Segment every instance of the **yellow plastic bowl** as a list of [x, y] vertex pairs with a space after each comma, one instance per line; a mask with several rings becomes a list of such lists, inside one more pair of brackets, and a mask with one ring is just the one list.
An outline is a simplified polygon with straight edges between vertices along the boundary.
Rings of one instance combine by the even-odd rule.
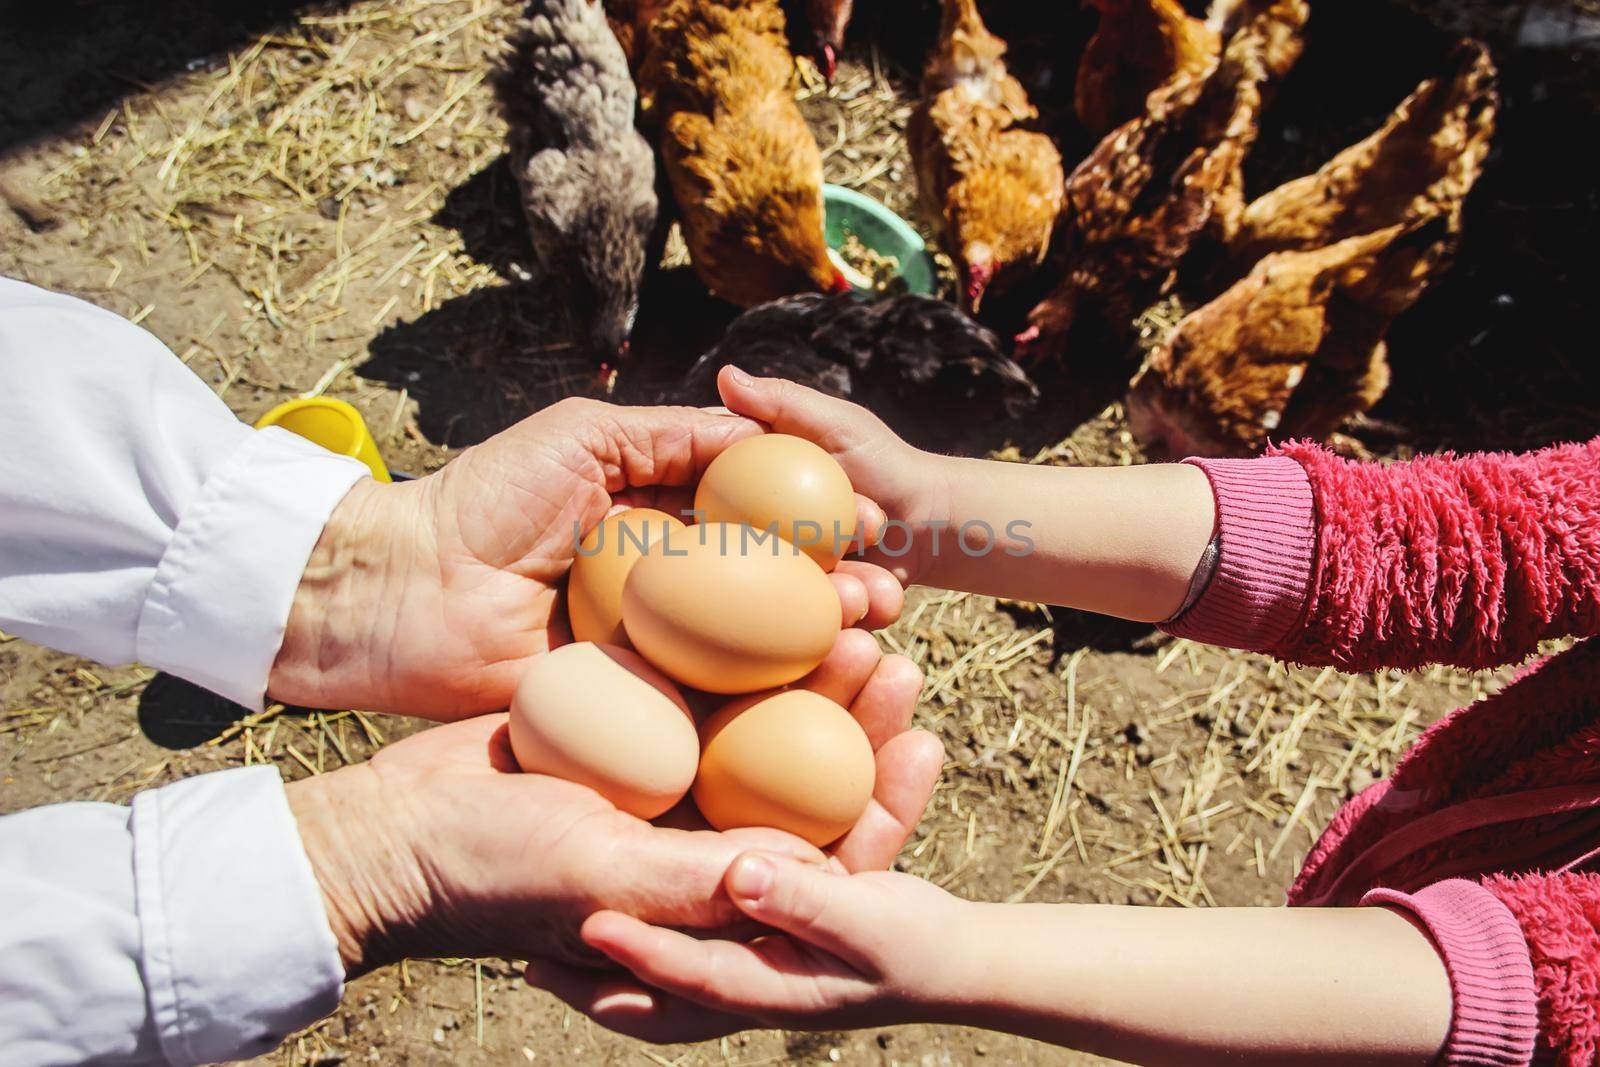
[[339, 455], [353, 457], [366, 465], [375, 479], [381, 482], [391, 482], [391, 476], [382, 458], [375, 441], [357, 409], [344, 401], [323, 397], [290, 400], [271, 409], [254, 424], [257, 429], [273, 426], [279, 426]]

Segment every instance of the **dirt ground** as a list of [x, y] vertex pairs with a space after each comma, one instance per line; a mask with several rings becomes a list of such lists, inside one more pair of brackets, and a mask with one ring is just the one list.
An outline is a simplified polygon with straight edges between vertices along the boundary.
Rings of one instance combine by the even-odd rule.
[[[0, 51], [0, 272], [90, 299], [153, 330], [245, 420], [294, 395], [327, 392], [363, 409], [392, 467], [420, 473], [555, 397], [601, 387], [530, 271], [484, 67], [517, 5], [501, 0], [402, 0], [335, 5], [64, 0], [15, 15]], [[1344, 798], [1384, 774], [1424, 725], [1498, 681], [1451, 670], [1348, 676], [1163, 639], [1149, 629], [973, 596], [914, 590], [905, 617], [881, 637], [927, 669], [918, 721], [943, 737], [949, 758], [936, 798], [898, 865], [972, 899], [1113, 901], [1165, 906], [1275, 905], [1320, 828]], [[1507, 103], [1495, 158], [1469, 205], [1466, 243], [1453, 273], [1391, 333], [1396, 385], [1372, 418], [1350, 428], [1352, 447], [1387, 457], [1440, 447], [1525, 447], [1596, 432], [1600, 395], [1592, 354], [1594, 181], [1573, 147], [1596, 143], [1587, 47], [1513, 48], [1518, 4], [1417, 5], [1438, 22], [1489, 34], [1504, 72]], [[275, 708], [253, 719], [183, 683], [140, 667], [107, 668], [0, 636], [0, 812], [71, 799], [123, 801], [139, 789], [220, 767], [271, 761], [290, 779], [360, 760], [415, 724], [357, 712], [311, 713]], [[340, 1012], [290, 1041], [267, 1062], [693, 1064], [1075, 1064], [1101, 1061], [1005, 1036], [927, 1025], [848, 1034], [755, 1033], [704, 1045], [655, 1049], [605, 1032], [523, 985], [511, 962], [412, 962], [353, 982]], [[1377, 2], [1314, 3], [1310, 50], [1275, 104], [1248, 178], [1257, 189], [1305, 171], [1374, 126], [1444, 52], [1448, 36], [1409, 12]], [[858, 186], [912, 215], [912, 179], [901, 133], [931, 12], [924, 3], [887, 0], [861, 6], [860, 34], [833, 89], [800, 88], [833, 179]], [[1049, 464], [1139, 462], [1115, 399], [1133, 366], [1113, 352], [1099, 370], [1045, 382], [1046, 403], [1023, 423], [976, 419], [944, 446]], [[640, 367], [617, 383], [621, 399], [649, 398], [711, 340], [729, 316], [679, 270], [653, 280], [641, 322]], [[1037, 77], [1070, 48], [1018, 47]]]

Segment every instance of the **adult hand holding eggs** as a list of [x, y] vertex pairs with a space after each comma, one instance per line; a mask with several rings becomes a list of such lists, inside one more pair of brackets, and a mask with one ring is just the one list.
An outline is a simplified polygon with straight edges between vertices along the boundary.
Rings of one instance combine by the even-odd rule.
[[[826, 576], [811, 559], [775, 537], [751, 540], [749, 528], [716, 525], [663, 529], [661, 540], [643, 549], [644, 531], [663, 517], [640, 508], [607, 519], [613, 537], [636, 522], [639, 534], [621, 539], [603, 566], [598, 555], [581, 557], [569, 599], [583, 604], [615, 601], [614, 586], [624, 586], [619, 620], [613, 607], [598, 632], [627, 639], [633, 648], [583, 642], [562, 646], [534, 662], [511, 705], [511, 741], [522, 769], [584, 783], [630, 814], [654, 819], [693, 787], [699, 813], [719, 829], [771, 826], [823, 846], [845, 835], [869, 809], [879, 779], [874, 752], [891, 741], [874, 706], [915, 703], [921, 673], [903, 657], [880, 659], [875, 639], [861, 630], [840, 631], [839, 606]], [[694, 719], [675, 681], [702, 693], [751, 693], [703, 716], [698, 739]], [[858, 697], [852, 665], [876, 662], [883, 679], [854, 715], [843, 706]], [[894, 795], [898, 776], [891, 770], [883, 784]]]
[[[652, 923], [712, 934], [742, 919], [721, 890], [723, 875], [736, 856], [752, 849], [781, 852], [821, 863], [825, 854], [789, 835], [761, 827], [713, 833], [686, 802], [653, 824], [625, 812], [585, 785], [518, 769], [506, 714], [481, 716], [423, 731], [382, 749], [371, 761], [295, 782], [287, 793], [322, 892], [342, 960], [352, 976], [404, 957], [470, 956], [588, 960], [578, 929], [597, 910], [616, 909]], [[847, 708], [875, 748], [876, 786], [865, 811], [826, 854], [851, 871], [886, 868], [919, 820], [941, 766], [942, 748], [930, 734], [907, 729], [922, 680], [914, 665], [900, 656], [883, 656], [870, 634], [850, 629], [801, 686]], [[534, 963], [548, 974], [570, 973], [559, 962]]]
[[[529, 670], [511, 710], [513, 745], [525, 770], [555, 774], [593, 787], [625, 810], [649, 819], [667, 808], [692, 784], [698, 811], [718, 829], [765, 826], [781, 829], [820, 846], [840, 838], [865, 811], [875, 783], [873, 747], [862, 728], [841, 705], [812, 691], [784, 688], [819, 666], [839, 635], [842, 608], [827, 573], [857, 534], [856, 499], [849, 479], [834, 460], [810, 442], [771, 433], [735, 443], [710, 464], [696, 490], [695, 526], [685, 527], [655, 510], [634, 509], [609, 517], [587, 536], [571, 576], [568, 596], [575, 634], [627, 644], [641, 656], [613, 645], [578, 644], [554, 651]], [[697, 754], [684, 702], [672, 681], [707, 694], [750, 694], [719, 709], [701, 724]]]
[[[447, 720], [506, 707], [535, 657], [570, 639], [557, 591], [577, 556], [578, 532], [589, 532], [612, 511], [651, 506], [674, 516], [692, 507], [694, 482], [728, 446], [763, 432], [759, 422], [723, 413], [680, 407], [623, 407], [575, 398], [551, 406], [461, 454], [436, 474], [408, 483], [359, 482], [334, 511], [307, 565], [268, 685], [272, 699], [313, 707], [357, 707]], [[897, 616], [902, 596], [897, 582], [878, 567], [845, 561], [830, 576], [847, 623], [879, 627]], [[869, 516], [882, 513], [860, 502]]]
[[[358, 482], [334, 511], [306, 567], [267, 688], [271, 698], [312, 707], [357, 707], [449, 720], [504, 708], [536, 658], [571, 640], [558, 593], [577, 555], [578, 537], [615, 511], [648, 506], [674, 515], [692, 507], [694, 485], [711, 461], [736, 442], [763, 433], [760, 423], [724, 413], [677, 407], [625, 408], [588, 400], [568, 399], [463, 452], [436, 474], [409, 483]], [[326, 775], [299, 792], [321, 795], [331, 781], [352, 799], [327, 803], [372, 811], [366, 823], [407, 839], [419, 854], [454, 849], [449, 833], [478, 842], [489, 857], [512, 812], [543, 825], [561, 825], [550, 813], [575, 797], [615, 816], [589, 824], [600, 857], [629, 852], [616, 826], [650, 827], [582, 786], [541, 775], [519, 775], [501, 716], [394, 747], [427, 766], [426, 781], [390, 774], [376, 797], [368, 798], [369, 772]], [[846, 634], [808, 684], [833, 686], [876, 742], [878, 793], [852, 831], [833, 847], [849, 865], [886, 865], [919, 817], [938, 769], [931, 737], [904, 733], [919, 682], [909, 663], [886, 670], [898, 683], [869, 682], [880, 658], [869, 634]], [[841, 618], [881, 626], [899, 613], [900, 588], [884, 571], [846, 560], [828, 576], [842, 604]], [[395, 902], [402, 912], [444, 908], [467, 924], [475, 892], [492, 895], [495, 871], [486, 869], [481, 887], [456, 887], [445, 902]], [[363, 875], [358, 843], [330, 826], [329, 879]], [[605, 906], [627, 909], [630, 898], [672, 883], [673, 874], [657, 871], [611, 893]], [[460, 809], [483, 819], [484, 834], [466, 834], [470, 820], [443, 827], [457, 789], [474, 800]], [[597, 883], [602, 874], [586, 860], [576, 873], [551, 866], [552, 877]], [[736, 848], [708, 864], [707, 895]], [[538, 901], [520, 899], [498, 907], [508, 921]], [[708, 908], [679, 880], [679, 907]], [[432, 867], [471, 869], [454, 855], [428, 859]], [[665, 863], [677, 839], [649, 836]], [[582, 919], [572, 901], [550, 904], [562, 918]], [[494, 933], [494, 907], [473, 929]], [[440, 942], [447, 954], [461, 954], [461, 946]]]

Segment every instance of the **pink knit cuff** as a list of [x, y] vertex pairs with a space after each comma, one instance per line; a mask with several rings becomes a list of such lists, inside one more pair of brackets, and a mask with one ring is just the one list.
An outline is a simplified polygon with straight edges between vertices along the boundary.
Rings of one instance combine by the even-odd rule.
[[1217, 569], [1207, 589], [1188, 610], [1162, 627], [1173, 635], [1206, 643], [1257, 651], [1271, 648], [1281, 641], [1301, 617], [1308, 594], [1315, 554], [1315, 506], [1309, 479], [1301, 463], [1284, 455], [1245, 460], [1186, 459], [1207, 474], [1215, 496], [1220, 550]]
[[1362, 898], [1362, 906], [1380, 905], [1400, 910], [1415, 918], [1429, 933], [1446, 968], [1452, 990], [1453, 1010], [1449, 1034], [1437, 1063], [1442, 1067], [1518, 1067], [1532, 1063], [1538, 1027], [1537, 1002], [1530, 951], [1517, 919], [1501, 901], [1481, 885], [1459, 878], [1437, 883], [1410, 895], [1387, 889], [1372, 890]]

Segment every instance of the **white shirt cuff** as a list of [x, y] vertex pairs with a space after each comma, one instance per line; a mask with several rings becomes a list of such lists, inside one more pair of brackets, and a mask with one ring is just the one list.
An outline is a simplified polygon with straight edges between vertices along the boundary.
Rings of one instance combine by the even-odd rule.
[[258, 766], [199, 776], [135, 796], [132, 806], [135, 887], [140, 928], [142, 969], [163, 1054], [178, 1067], [256, 1056], [273, 1050], [286, 1036], [334, 1010], [342, 994], [343, 970], [321, 896], [276, 769]]
[[279, 428], [267, 428], [249, 437], [207, 478], [198, 495], [183, 514], [160, 561], [140, 615], [136, 639], [138, 659], [211, 690], [250, 709], [260, 710], [270, 670], [280, 647], [295, 592], [312, 551], [333, 509], [356, 481], [369, 472], [359, 461], [337, 455]]

